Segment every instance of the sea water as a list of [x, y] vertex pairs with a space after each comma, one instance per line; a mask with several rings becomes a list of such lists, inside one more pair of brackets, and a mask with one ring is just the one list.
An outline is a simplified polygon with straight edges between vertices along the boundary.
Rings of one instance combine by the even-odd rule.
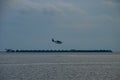
[[0, 53], [0, 80], [120, 80], [120, 54], [118, 53], [7, 53], [3, 52], [5, 53]]

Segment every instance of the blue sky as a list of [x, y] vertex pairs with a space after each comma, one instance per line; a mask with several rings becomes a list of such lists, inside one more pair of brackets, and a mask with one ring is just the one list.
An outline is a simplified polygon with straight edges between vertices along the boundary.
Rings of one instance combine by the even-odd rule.
[[[119, 37], [120, 31], [120, 1], [118, 0], [3, 0], [2, 2], [1, 0], [0, 21], [0, 49], [10, 48], [11, 49], [110, 49], [114, 51], [120, 51], [120, 35]], [[63, 44], [59, 45], [55, 44], [51, 42], [51, 38], [54, 38], [63, 41]]]

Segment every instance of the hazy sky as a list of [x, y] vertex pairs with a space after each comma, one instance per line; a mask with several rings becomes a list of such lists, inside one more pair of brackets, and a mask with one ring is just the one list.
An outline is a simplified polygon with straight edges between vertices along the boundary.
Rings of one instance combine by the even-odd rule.
[[[116, 51], [120, 51], [120, 0], [0, 0], [0, 49], [10, 48], [11, 49], [110, 49]], [[51, 42], [51, 38], [52, 38], [63, 41], [63, 44], [59, 45], [55, 44]]]

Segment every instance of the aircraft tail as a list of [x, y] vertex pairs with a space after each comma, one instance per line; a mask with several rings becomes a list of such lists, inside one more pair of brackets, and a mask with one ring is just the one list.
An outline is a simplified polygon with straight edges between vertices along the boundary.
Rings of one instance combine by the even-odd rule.
[[52, 42], [54, 42], [54, 39], [52, 37]]

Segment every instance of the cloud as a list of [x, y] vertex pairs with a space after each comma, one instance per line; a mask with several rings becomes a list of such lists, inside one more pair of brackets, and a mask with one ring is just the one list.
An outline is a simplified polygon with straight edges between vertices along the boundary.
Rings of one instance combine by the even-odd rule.
[[32, 0], [12, 0], [8, 1], [8, 0], [4, 3], [6, 3], [5, 6], [6, 7], [10, 9], [16, 10], [21, 12], [24, 13], [28, 13], [26, 12], [31, 13], [36, 11], [44, 14], [49, 14], [64, 15], [67, 11], [70, 12], [77, 12], [82, 14], [86, 14], [84, 13], [86, 12], [81, 9], [75, 6], [74, 4], [62, 1], [57, 0], [53, 0], [49, 1], [50, 0], [43, 0], [45, 1], [41, 0], [39, 1], [41, 2], [39, 2], [35, 0], [34, 1]]
[[118, 7], [119, 9], [120, 5], [120, 0], [104, 0], [103, 3], [105, 5], [112, 7]]

